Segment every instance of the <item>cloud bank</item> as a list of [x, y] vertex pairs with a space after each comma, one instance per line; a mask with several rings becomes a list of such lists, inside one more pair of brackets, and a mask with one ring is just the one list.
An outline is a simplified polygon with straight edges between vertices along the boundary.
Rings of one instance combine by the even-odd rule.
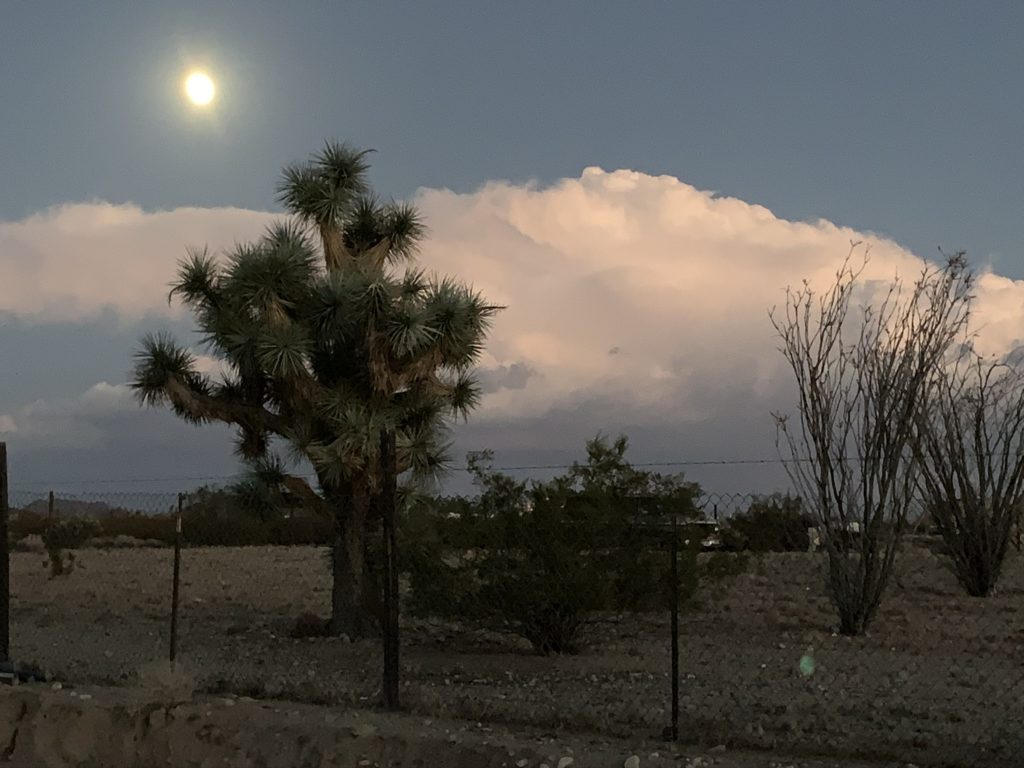
[[274, 217], [268, 213], [232, 208], [181, 208], [170, 211], [146, 212], [133, 205], [100, 202], [59, 206], [17, 222], [0, 222], [0, 311], [39, 322], [83, 320], [97, 316], [109, 307], [126, 319], [136, 319], [151, 312], [181, 312], [167, 304], [168, 286], [186, 246], [207, 244], [215, 251], [221, 251], [235, 243], [256, 237]]
[[[779, 218], [764, 207], [694, 188], [673, 177], [587, 168], [580, 176], [545, 187], [494, 182], [466, 195], [430, 188], [416, 194], [430, 232], [420, 257], [424, 267], [468, 279], [491, 300], [507, 307], [496, 320], [481, 375], [486, 395], [479, 414], [457, 433], [459, 448], [493, 447], [509, 464], [576, 456], [584, 438], [598, 431], [628, 430], [635, 438], [638, 459], [658, 460], [774, 457], [770, 410], [791, 406], [790, 382], [768, 319], [768, 309], [784, 300], [786, 286], [808, 280], [814, 285], [827, 286], [856, 240], [872, 247], [865, 278], [888, 283], [897, 272], [910, 280], [922, 269], [922, 260], [889, 239], [822, 221], [800, 223]], [[184, 209], [149, 213], [132, 206], [96, 203], [60, 207], [19, 222], [0, 224], [0, 310], [39, 322], [84, 318], [110, 307], [129, 320], [156, 311], [181, 312], [166, 305], [167, 286], [185, 244], [209, 244], [214, 252], [259, 234], [274, 215], [237, 209]], [[1024, 284], [984, 271], [979, 275], [974, 325], [988, 350], [1017, 345], [1024, 322]], [[74, 431], [89, 436], [71, 404], [56, 410], [37, 406], [0, 416], [0, 435], [20, 436], [40, 446], [56, 437], [47, 424], [74, 424]], [[76, 401], [83, 413], [108, 394], [91, 390]], [[723, 482], [734, 482], [733, 469], [722, 469]]]

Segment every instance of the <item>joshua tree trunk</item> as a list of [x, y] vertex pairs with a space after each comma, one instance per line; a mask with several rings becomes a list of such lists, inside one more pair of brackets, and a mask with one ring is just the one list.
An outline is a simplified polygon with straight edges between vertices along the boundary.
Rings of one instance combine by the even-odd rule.
[[376, 598], [374, 584], [366, 554], [370, 497], [365, 494], [357, 494], [338, 502], [335, 520], [335, 537], [331, 555], [332, 577], [332, 607], [328, 630], [335, 635], [344, 633], [352, 637], [363, 637], [377, 632]]

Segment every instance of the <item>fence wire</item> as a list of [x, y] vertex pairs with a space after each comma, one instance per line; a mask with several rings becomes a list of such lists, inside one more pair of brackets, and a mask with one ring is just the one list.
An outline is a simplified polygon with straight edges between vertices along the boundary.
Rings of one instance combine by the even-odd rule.
[[[402, 615], [401, 693], [405, 707], [426, 716], [454, 716], [485, 722], [584, 730], [632, 738], [663, 739], [672, 733], [671, 608], [679, 605], [679, 737], [683, 743], [795, 753], [871, 757], [920, 765], [1018, 765], [1024, 750], [1024, 724], [1015, 715], [1024, 703], [1024, 558], [1011, 548], [997, 590], [987, 598], [968, 598], [953, 576], [942, 540], [925, 526], [904, 537], [881, 609], [865, 637], [841, 637], [828, 587], [828, 554], [814, 549], [801, 511], [793, 499], [723, 494], [701, 496], [689, 512], [646, 509], [638, 500], [624, 511], [582, 501], [567, 515], [545, 520], [537, 508], [501, 521], [476, 512], [406, 515], [401, 519]], [[335, 537], [334, 522], [298, 509], [269, 519], [241, 513], [206, 488], [184, 496], [177, 679], [166, 681], [177, 494], [11, 492], [12, 650], [15, 659], [40, 667], [51, 679], [119, 685], [159, 679], [197, 690], [373, 707], [381, 697], [381, 642], [328, 632], [333, 590], [328, 554]], [[677, 542], [677, 579], [669, 577], [672, 541]]]

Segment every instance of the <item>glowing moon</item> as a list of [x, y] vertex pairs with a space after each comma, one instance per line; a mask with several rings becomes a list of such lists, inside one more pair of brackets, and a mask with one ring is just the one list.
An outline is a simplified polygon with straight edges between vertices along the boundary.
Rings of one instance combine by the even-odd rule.
[[214, 82], [209, 76], [202, 72], [196, 71], [189, 74], [185, 81], [185, 91], [187, 96], [192, 103], [198, 106], [204, 106], [209, 104], [213, 100], [216, 91]]

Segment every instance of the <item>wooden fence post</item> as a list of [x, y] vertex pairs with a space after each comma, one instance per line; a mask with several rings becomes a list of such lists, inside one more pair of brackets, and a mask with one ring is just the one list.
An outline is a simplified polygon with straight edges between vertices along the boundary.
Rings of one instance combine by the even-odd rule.
[[9, 512], [7, 451], [5, 442], [0, 442], [0, 662], [8, 663], [10, 659], [10, 568], [8, 533], [8, 522]]
[[183, 493], [179, 493], [177, 499], [177, 510], [175, 520], [175, 530], [173, 564], [170, 636], [169, 659], [172, 665], [176, 662], [177, 648], [180, 578], [180, 569], [182, 530]]

